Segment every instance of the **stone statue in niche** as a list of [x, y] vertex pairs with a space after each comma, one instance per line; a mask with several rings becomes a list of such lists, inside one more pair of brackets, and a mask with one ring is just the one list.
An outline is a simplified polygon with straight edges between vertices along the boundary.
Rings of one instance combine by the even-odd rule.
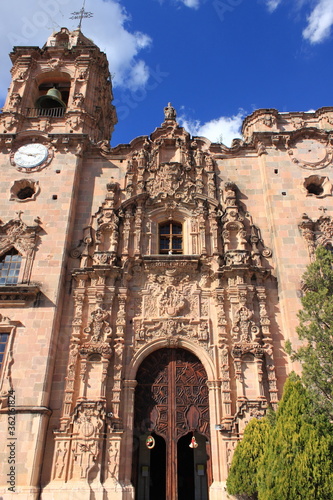
[[10, 106], [13, 108], [15, 108], [19, 106], [21, 102], [22, 98], [19, 93], [14, 92], [16, 93], [12, 93], [10, 97]]
[[107, 312], [100, 308], [98, 308], [93, 312], [91, 314], [91, 325], [84, 330], [86, 334], [92, 334], [91, 341], [96, 342], [101, 342], [105, 341], [105, 337], [111, 335], [111, 329], [109, 325], [106, 321], [108, 317], [108, 312]]
[[193, 157], [194, 155], [195, 165], [197, 166], [201, 166], [203, 165], [204, 155], [202, 151], [198, 146], [195, 140], [191, 145], [194, 150]]
[[256, 339], [256, 338], [259, 333], [259, 329], [252, 320], [253, 314], [247, 307], [243, 305], [236, 311], [235, 318], [235, 323], [232, 329], [233, 333], [233, 336], [236, 341], [238, 339], [242, 342], [246, 343], [251, 342]]
[[204, 322], [201, 322], [198, 332], [198, 339], [201, 341], [207, 341], [209, 338], [209, 327], [207, 322], [206, 321], [202, 321]]
[[147, 164], [147, 160], [145, 151], [142, 148], [139, 152], [137, 157], [138, 165], [139, 168], [145, 168]]
[[206, 165], [206, 170], [209, 171], [214, 171], [214, 162], [213, 158], [210, 155], [206, 155], [205, 159]]
[[79, 108], [82, 107], [84, 101], [84, 97], [82, 93], [76, 93], [73, 98], [74, 105]]

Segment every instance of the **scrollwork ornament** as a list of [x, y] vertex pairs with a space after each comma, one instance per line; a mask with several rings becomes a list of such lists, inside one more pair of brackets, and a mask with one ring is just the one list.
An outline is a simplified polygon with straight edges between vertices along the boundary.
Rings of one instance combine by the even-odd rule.
[[268, 258], [272, 257], [272, 252], [269, 248], [265, 247], [262, 251], [262, 253], [261, 251], [263, 257]]

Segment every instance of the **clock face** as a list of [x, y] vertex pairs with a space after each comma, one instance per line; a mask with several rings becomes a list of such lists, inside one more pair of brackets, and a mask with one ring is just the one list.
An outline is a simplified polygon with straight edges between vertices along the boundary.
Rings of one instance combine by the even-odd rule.
[[16, 166], [21, 167], [28, 170], [33, 169], [40, 166], [47, 160], [49, 155], [49, 151], [47, 147], [42, 144], [38, 143], [32, 143], [21, 146], [15, 153], [13, 159]]
[[302, 168], [313, 170], [325, 168], [331, 164], [333, 157], [333, 152], [331, 146], [325, 142], [317, 140], [316, 137], [304, 137], [293, 143], [288, 151], [292, 161]]

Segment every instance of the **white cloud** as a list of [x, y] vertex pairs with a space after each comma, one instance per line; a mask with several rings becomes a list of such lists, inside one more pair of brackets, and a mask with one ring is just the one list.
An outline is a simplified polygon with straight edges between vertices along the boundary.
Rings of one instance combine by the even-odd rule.
[[266, 0], [266, 3], [269, 11], [271, 12], [275, 11], [278, 6], [279, 6], [282, 1], [283, 0]]
[[[135, 90], [145, 85], [149, 76], [148, 68], [140, 57], [140, 53], [151, 45], [151, 40], [149, 36], [140, 32], [131, 32], [128, 26], [130, 19], [126, 11], [117, 0], [97, 0], [86, 3], [86, 10], [93, 10], [93, 20], [87, 19], [83, 21], [82, 29], [83, 33], [94, 41], [107, 55], [114, 84]], [[9, 71], [11, 66], [8, 54], [14, 45], [34, 45], [43, 46], [50, 34], [63, 26], [74, 29], [78, 26], [78, 20], [70, 20], [72, 11], [81, 7], [82, 3], [71, 0], [21, 0], [12, 0], [1, 5], [0, 31], [1, 52], [0, 57], [1, 72], [3, 76], [0, 82], [0, 101], [5, 97], [10, 79]]]
[[184, 5], [190, 8], [193, 8], [198, 9], [200, 5], [200, 0], [180, 0]]
[[308, 40], [312, 43], [317, 43], [321, 42], [330, 36], [333, 23], [333, 0], [319, 0], [316, 6], [308, 17], [307, 19], [308, 23], [307, 27], [303, 30], [303, 37]]
[[179, 117], [179, 123], [193, 136], [202, 136], [207, 138], [213, 142], [220, 142], [230, 147], [233, 139], [237, 137], [241, 137], [240, 129], [245, 115], [245, 111], [241, 110], [237, 113], [239, 114], [230, 117], [226, 116], [222, 116], [218, 118], [202, 124], [199, 120], [189, 120], [184, 115]]
[[[333, 24], [333, 0], [294, 0], [294, 6], [297, 11], [300, 11], [306, 4], [310, 4], [311, 8], [311, 11], [307, 18], [307, 25], [303, 31], [303, 38], [314, 44], [322, 42], [330, 36]], [[274, 12], [283, 1], [284, 0], [265, 0], [267, 7], [270, 12]]]
[[[201, 2], [207, 2], [207, 0], [171, 0], [171, 3], [175, 5], [183, 4], [185, 6], [191, 8], [198, 9], [200, 6]], [[161, 4], [163, 4], [165, 0], [159, 0], [157, 1]]]
[[129, 89], [134, 91], [141, 87], [143, 87], [147, 82], [149, 78], [149, 69], [146, 64], [143, 60], [139, 60], [135, 65], [131, 67], [129, 74], [128, 84], [127, 85]]

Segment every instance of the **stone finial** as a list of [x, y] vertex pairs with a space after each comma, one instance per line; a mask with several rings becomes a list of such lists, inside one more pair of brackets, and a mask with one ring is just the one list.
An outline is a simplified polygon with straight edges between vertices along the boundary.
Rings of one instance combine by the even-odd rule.
[[170, 102], [169, 101], [168, 106], [167, 105], [164, 109], [165, 121], [169, 121], [170, 120], [175, 121], [176, 119], [176, 111], [172, 106]]

